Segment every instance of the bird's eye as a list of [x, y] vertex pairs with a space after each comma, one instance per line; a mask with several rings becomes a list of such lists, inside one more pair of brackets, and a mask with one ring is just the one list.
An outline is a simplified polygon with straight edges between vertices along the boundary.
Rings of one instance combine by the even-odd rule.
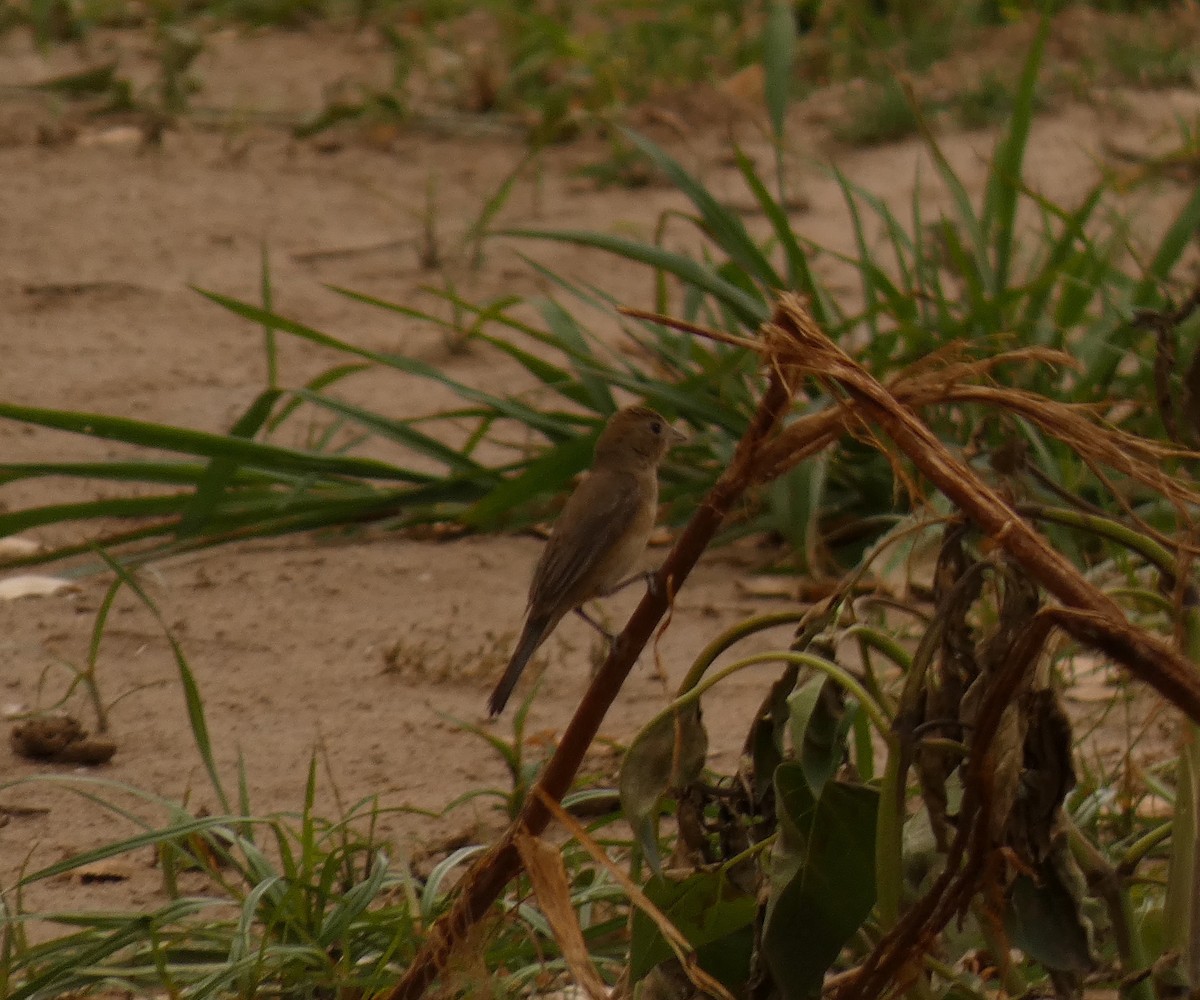
[[657, 435], [662, 433], [662, 424], [657, 421], [652, 421], [650, 425], [652, 432]]

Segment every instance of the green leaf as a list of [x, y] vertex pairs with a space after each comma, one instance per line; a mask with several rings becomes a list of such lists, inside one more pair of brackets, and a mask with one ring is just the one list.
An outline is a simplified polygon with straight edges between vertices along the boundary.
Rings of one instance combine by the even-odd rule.
[[[674, 925], [696, 951], [700, 967], [736, 992], [748, 979], [753, 941], [753, 923], [757, 909], [756, 898], [735, 888], [723, 871], [698, 871], [680, 882], [655, 877], [644, 888], [646, 895]], [[652, 920], [640, 910], [634, 910], [631, 932], [630, 975], [632, 982], [638, 982], [657, 965], [672, 958], [675, 954]]]
[[787, 699], [792, 744], [800, 758], [800, 764], [813, 796], [819, 796], [846, 756], [845, 740], [847, 731], [845, 713], [832, 710], [837, 698], [837, 689], [826, 675], [817, 675], [795, 690]]
[[440, 441], [414, 429], [408, 421], [390, 419], [370, 410], [325, 395], [297, 389], [296, 396], [315, 405], [346, 417], [372, 432], [409, 448], [424, 457], [444, 465], [453, 474], [470, 476], [478, 474], [487, 479], [489, 471], [471, 459]]
[[737, 213], [725, 207], [696, 179], [673, 158], [649, 139], [630, 130], [621, 131], [632, 142], [666, 174], [677, 188], [690, 199], [699, 212], [703, 228], [719, 249], [723, 251], [746, 277], [760, 284], [763, 290], [769, 292], [783, 288], [783, 282], [746, 229]]
[[736, 162], [744, 180], [772, 227], [775, 237], [783, 249], [786, 262], [788, 287], [807, 296], [814, 318], [827, 331], [839, 321], [838, 309], [824, 284], [818, 281], [809, 265], [807, 252], [802, 249], [793, 230], [785, 206], [773, 197], [755, 170], [754, 162], [739, 147], [735, 147]]
[[1031, 958], [1050, 969], [1079, 973], [1091, 971], [1094, 966], [1092, 947], [1092, 925], [1086, 914], [1087, 883], [1085, 877], [1066, 847], [1060, 847], [1036, 868], [1036, 880], [1023, 873], [1017, 876], [1010, 893], [1006, 924], [1013, 946], [1019, 948]]
[[1197, 185], [1189, 199], [1180, 209], [1168, 230], [1164, 235], [1144, 276], [1133, 293], [1133, 304], [1137, 306], [1153, 305], [1157, 300], [1156, 296], [1160, 287], [1164, 284], [1186, 248], [1191, 245], [1200, 226], [1200, 185]]
[[788, 762], [777, 768], [775, 781], [780, 830], [771, 860], [769, 901], [763, 932], [762, 952], [784, 1000], [799, 1000], [820, 995], [824, 975], [874, 906], [875, 827], [879, 796], [875, 789], [835, 781], [826, 783], [819, 798], [814, 799], [801, 764]]
[[1049, 17], [1043, 17], [1025, 62], [1017, 89], [1007, 132], [998, 144], [993, 155], [984, 196], [984, 231], [994, 251], [995, 292], [1007, 288], [1013, 250], [1017, 200], [1021, 189], [1022, 167], [1033, 117], [1038, 77], [1050, 24]]
[[415, 482], [428, 481], [427, 477], [371, 459], [314, 454], [245, 440], [240, 438], [92, 413], [56, 410], [0, 403], [0, 417], [58, 429], [101, 439], [118, 441], [137, 446], [232, 460], [238, 463], [262, 468], [327, 475], [343, 475]]
[[595, 358], [574, 317], [553, 299], [541, 299], [535, 303], [557, 345], [561, 346], [575, 361], [575, 368], [587, 393], [587, 405], [602, 416], [610, 414], [618, 408], [608, 384], [602, 376], [596, 373], [594, 364], [587, 364]]

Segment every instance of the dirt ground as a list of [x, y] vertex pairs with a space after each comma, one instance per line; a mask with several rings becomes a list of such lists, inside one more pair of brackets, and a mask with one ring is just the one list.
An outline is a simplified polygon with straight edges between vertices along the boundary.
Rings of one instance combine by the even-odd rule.
[[[291, 33], [222, 31], [211, 37], [196, 67], [208, 120], [185, 121], [148, 148], [137, 128], [74, 115], [70, 106], [17, 88], [135, 43], [122, 35], [97, 35], [86, 55], [63, 47], [41, 54], [18, 32], [0, 37], [0, 400], [100, 412], [224, 431], [264, 383], [260, 332], [197, 295], [192, 285], [256, 301], [261, 247], [269, 247], [276, 308], [289, 316], [363, 345], [419, 356], [494, 391], [528, 388], [519, 373], [482, 349], [451, 354], [437, 330], [352, 303], [323, 287], [332, 283], [398, 301], [433, 305], [420, 286], [443, 281], [419, 261], [429, 203], [447, 272], [470, 299], [545, 291], [516, 251], [553, 260], [555, 268], [600, 280], [625, 303], [647, 305], [651, 289], [646, 273], [585, 251], [492, 241], [481, 272], [468, 272], [456, 258], [466, 226], [526, 149], [519, 138], [452, 121], [399, 131], [350, 128], [300, 142], [272, 123], [274, 116], [307, 116], [352, 81], [387, 82], [388, 56], [367, 36], [318, 29]], [[348, 541], [298, 537], [229, 547], [154, 564], [141, 577], [185, 651], [202, 691], [218, 763], [232, 788], [238, 755], [245, 759], [253, 807], [263, 813], [300, 807], [310, 753], [322, 748], [321, 812], [378, 792], [383, 805], [439, 809], [464, 790], [506, 784], [500, 760], [455, 720], [483, 723], [485, 698], [520, 623], [525, 587], [540, 545], [531, 537], [473, 537], [440, 544], [373, 532]], [[100, 650], [99, 675], [119, 749], [110, 764], [87, 775], [200, 807], [217, 808], [192, 742], [172, 656], [159, 626], [131, 594], [118, 599]], [[1182, 120], [1196, 120], [1200, 94], [1183, 91], [1091, 94], [1086, 102], [1059, 102], [1036, 123], [1028, 175], [1050, 197], [1070, 204], [1118, 152], [1169, 148]], [[945, 198], [916, 142], [869, 150], [836, 149], [825, 136], [837, 105], [819, 96], [796, 109], [792, 124], [791, 183], [804, 196], [794, 224], [816, 242], [849, 249], [852, 233], [828, 161], [905, 214], [918, 183], [927, 209]], [[16, 756], [0, 745], [7, 824], [0, 829], [0, 886], [10, 887], [20, 867], [28, 871], [137, 829], [74, 792], [84, 771], [32, 763]], [[70, 678], [64, 663], [82, 665], [106, 580], [91, 576], [67, 594], [0, 602], [0, 710], [8, 716], [53, 702]], [[762, 556], [748, 546], [710, 555], [679, 596], [673, 623], [657, 649], [666, 683], [644, 655], [604, 732], [626, 740], [655, 710], [713, 632], [767, 603], [739, 585]], [[584, 141], [549, 150], [510, 199], [504, 222], [651, 235], [660, 212], [684, 201], [667, 187], [599, 189], [576, 172], [604, 155], [604, 143]], [[731, 98], [709, 115], [645, 114], [642, 123], [719, 193], [748, 206], [727, 158], [730, 130], [767, 164], [761, 125]], [[570, 620], [547, 646], [545, 679], [529, 723], [538, 747], [552, 743], [584, 688], [593, 639], [585, 627]], [[164, 897], [147, 854], [115, 885], [61, 881], [39, 887], [24, 900], [31, 908], [153, 906]], [[716, 766], [731, 766], [766, 675], [743, 676], [705, 707]], [[458, 809], [438, 823], [393, 814], [383, 829], [406, 852], [418, 852], [449, 835], [486, 836], [500, 817], [482, 804]], [[7, 462], [117, 454], [106, 444], [0, 422], [0, 453]], [[344, 395], [398, 416], [427, 412], [446, 402], [434, 389], [391, 373], [346, 382]], [[1189, 188], [1170, 177], [1137, 195], [1133, 244], [1153, 239]], [[4, 509], [100, 495], [91, 485], [48, 480], [0, 487]], [[990, 133], [946, 134], [945, 152], [975, 191], [983, 184]], [[315, 347], [284, 341], [282, 380], [296, 386], [329, 363]], [[165, 810], [104, 787], [151, 824], [165, 820]], [[627, 593], [607, 604], [617, 623], [637, 599]], [[78, 536], [60, 529], [32, 536], [49, 542]], [[70, 709], [89, 722], [88, 706], [76, 696]], [[695, 242], [677, 225], [675, 244]]]

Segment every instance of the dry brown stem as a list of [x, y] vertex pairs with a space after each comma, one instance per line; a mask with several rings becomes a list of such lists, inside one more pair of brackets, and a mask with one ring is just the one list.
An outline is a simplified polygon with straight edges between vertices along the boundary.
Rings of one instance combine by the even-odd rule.
[[446, 967], [457, 946], [494, 903], [521, 866], [515, 838], [521, 834], [537, 836], [545, 829], [552, 815], [545, 801], [559, 802], [568, 789], [585, 754], [624, 681], [669, 606], [669, 595], [676, 594], [740, 495], [751, 485], [758, 452], [789, 408], [794, 384], [783, 370], [774, 371], [753, 419], [740, 442], [730, 465], [706, 497], [679, 538], [588, 689], [554, 753], [512, 825], [464, 876], [451, 909], [431, 927], [422, 947], [398, 984], [379, 1000], [416, 1000]]
[[[1193, 663], [1161, 639], [1130, 624], [1117, 604], [1096, 588], [966, 464], [954, 455], [915, 414], [826, 336], [813, 321], [799, 295], [783, 294], [774, 321], [763, 328], [768, 336], [767, 348], [775, 367], [816, 377], [837, 395], [847, 398], [860, 415], [878, 424], [910, 461], [987, 535], [1004, 548], [1042, 587], [1068, 607], [1089, 613], [1088, 638], [1091, 646], [1103, 641], [1103, 648], [1136, 675], [1200, 723], [1200, 683]], [[1193, 494], [1149, 468], [1140, 456], [1150, 447], [1125, 434], [1119, 446], [1104, 442], [1094, 423], [1074, 424], [1072, 408], [1055, 408], [1031, 394], [1015, 393], [1012, 398], [1024, 402], [1028, 416], [1052, 413], [1060, 422], [1060, 432], [1073, 435], [1072, 443], [1105, 455], [1106, 460], [1136, 476], [1144, 475], [1181, 503]], [[995, 402], [1008, 406], [1009, 394], [993, 390]], [[982, 398], [983, 387], [976, 387], [975, 398]], [[777, 457], [778, 464], [787, 465], [783, 456]]]

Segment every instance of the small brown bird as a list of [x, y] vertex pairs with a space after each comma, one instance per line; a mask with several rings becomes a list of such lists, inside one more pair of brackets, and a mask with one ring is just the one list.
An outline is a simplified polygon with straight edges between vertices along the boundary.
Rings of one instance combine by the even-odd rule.
[[639, 405], [621, 409], [611, 417], [596, 443], [592, 468], [572, 492], [556, 522], [537, 565], [530, 588], [525, 621], [517, 647], [488, 703], [491, 716], [500, 714], [529, 659], [568, 612], [574, 609], [595, 626], [581, 608], [586, 601], [611, 593], [631, 573], [643, 553], [656, 518], [658, 498], [657, 468], [670, 446], [684, 437], [654, 410]]

